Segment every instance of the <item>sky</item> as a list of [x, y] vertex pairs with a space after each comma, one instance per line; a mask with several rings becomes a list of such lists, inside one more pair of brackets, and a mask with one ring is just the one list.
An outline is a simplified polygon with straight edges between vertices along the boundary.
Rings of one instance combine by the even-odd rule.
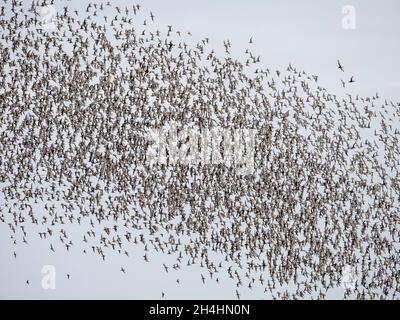
[[[327, 1], [323, 2], [316, 0], [284, 1], [258, 0], [242, 1], [234, 0], [230, 1], [206, 0], [201, 2], [180, 0], [166, 1], [147, 0], [143, 8], [153, 10], [161, 26], [165, 24], [172, 24], [183, 30], [190, 30], [195, 37], [209, 37], [213, 47], [222, 47], [223, 40], [230, 39], [232, 46], [232, 53], [240, 55], [249, 47], [249, 38], [253, 37], [253, 53], [260, 56], [262, 64], [273, 69], [283, 69], [290, 63], [310, 73], [319, 75], [321, 83], [328, 89], [341, 93], [340, 72], [338, 72], [336, 60], [340, 59], [345, 68], [347, 77], [354, 75], [357, 82], [356, 91], [361, 94], [372, 95], [377, 92], [396, 101], [400, 100], [400, 58], [400, 3], [396, 1]], [[355, 29], [344, 29], [341, 22], [345, 16], [342, 12], [343, 6], [352, 5], [355, 10]]]
[[[260, 55], [261, 65], [272, 70], [283, 70], [290, 63], [300, 69], [319, 76], [319, 83], [330, 91], [343, 96], [348, 93], [371, 96], [378, 92], [381, 96], [396, 101], [400, 101], [400, 2], [395, 0], [353, 1], [284, 0], [279, 1], [243, 0], [148, 0], [141, 2], [143, 15], [148, 15], [152, 11], [155, 16], [157, 27], [165, 31], [168, 24], [183, 31], [190, 31], [196, 41], [206, 37], [210, 38], [210, 47], [219, 48], [223, 53], [223, 41], [229, 39], [232, 44], [231, 52], [233, 56], [244, 57], [244, 52], [250, 46], [249, 39], [253, 38], [252, 50], [255, 55]], [[97, 255], [83, 254], [79, 244], [68, 253], [58, 244], [54, 243], [56, 252], [49, 251], [49, 242], [31, 236], [28, 245], [18, 247], [17, 260], [13, 256], [13, 248], [8, 227], [0, 223], [0, 299], [6, 299], [81, 299], [85, 298], [104, 299], [159, 299], [163, 291], [168, 299], [234, 299], [236, 287], [234, 281], [223, 281], [219, 284], [209, 281], [204, 286], [199, 275], [205, 271], [196, 266], [166, 274], [161, 264], [168, 262], [169, 257], [153, 254], [149, 263], [142, 260], [142, 248], [132, 248], [132, 256], [109, 255], [104, 263]], [[54, 266], [56, 273], [56, 289], [45, 290], [42, 285], [42, 268], [47, 265]], [[342, 25], [343, 15], [342, 10], [347, 4], [355, 8], [355, 29], [345, 29]], [[265, 299], [262, 290], [243, 290], [243, 298]], [[357, 83], [350, 89], [343, 89], [340, 80], [349, 80], [353, 75]], [[88, 0], [71, 0], [71, 7], [86, 8]], [[331, 298], [338, 298], [344, 291], [339, 288], [331, 293]], [[119, 6], [132, 5], [132, 1], [111, 1]], [[342, 63], [346, 72], [342, 74], [337, 67], [338, 58]], [[57, 11], [63, 8], [55, 0]], [[125, 267], [126, 274], [120, 272], [121, 265]], [[5, 202], [0, 194], [0, 206]], [[67, 272], [72, 276], [69, 280], [66, 276]], [[80, 230], [70, 230], [78, 234]], [[181, 284], [175, 283], [178, 277]], [[25, 283], [29, 278], [30, 286]]]

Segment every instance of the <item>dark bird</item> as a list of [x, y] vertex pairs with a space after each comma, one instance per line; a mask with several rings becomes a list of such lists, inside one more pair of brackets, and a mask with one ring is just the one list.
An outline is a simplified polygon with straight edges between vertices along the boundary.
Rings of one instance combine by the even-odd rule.
[[344, 71], [344, 69], [342, 65], [339, 60], [337, 60], [338, 67], [343, 73]]

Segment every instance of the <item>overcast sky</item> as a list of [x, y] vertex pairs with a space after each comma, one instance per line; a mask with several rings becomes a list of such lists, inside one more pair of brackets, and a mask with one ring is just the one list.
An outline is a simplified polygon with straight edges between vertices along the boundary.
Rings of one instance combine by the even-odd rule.
[[[156, 17], [156, 23], [163, 31], [167, 25], [172, 25], [183, 31], [191, 31], [195, 40], [210, 37], [210, 47], [223, 48], [223, 40], [229, 39], [232, 44], [232, 55], [240, 57], [249, 46], [248, 41], [253, 36], [252, 52], [261, 56], [261, 65], [273, 70], [286, 68], [289, 63], [312, 74], [319, 75], [320, 83], [331, 92], [344, 96], [347, 91], [341, 87], [340, 78], [354, 76], [357, 81], [350, 92], [366, 95], [379, 94], [400, 102], [400, 2], [395, 0], [375, 1], [331, 1], [309, 0], [296, 1], [234, 0], [147, 0], [142, 3], [144, 13], [152, 11]], [[55, 243], [56, 253], [50, 252], [48, 242], [35, 237], [30, 237], [28, 246], [18, 246], [17, 259], [12, 256], [14, 248], [11, 244], [9, 231], [6, 225], [0, 223], [0, 298], [110, 298], [159, 299], [163, 290], [167, 298], [176, 299], [187, 298], [235, 299], [235, 283], [229, 280], [219, 284], [210, 281], [204, 286], [200, 278], [201, 268], [192, 267], [176, 272], [165, 273], [161, 263], [167, 263], [167, 257], [153, 254], [150, 263], [143, 262], [141, 248], [129, 258], [121, 256], [108, 256], [107, 261], [103, 263], [97, 255], [83, 255], [78, 243], [70, 253]], [[53, 265], [56, 269], [56, 290], [44, 290], [41, 285], [41, 270], [44, 265]], [[342, 28], [342, 8], [346, 5], [353, 5], [356, 11], [356, 27], [353, 31]], [[263, 290], [243, 290], [243, 298], [264, 298]], [[71, 6], [86, 7], [88, 1], [72, 0]], [[337, 59], [341, 59], [346, 71], [344, 76], [337, 68]], [[133, 1], [110, 1], [121, 6], [127, 5], [131, 6]], [[339, 297], [343, 291], [339, 287], [332, 297]], [[120, 272], [121, 265], [127, 269], [126, 276]], [[5, 202], [0, 192], [0, 206]], [[71, 280], [66, 279], [66, 273], [71, 273]], [[31, 283], [29, 287], [25, 282], [28, 278]], [[179, 277], [181, 284], [175, 282]]]

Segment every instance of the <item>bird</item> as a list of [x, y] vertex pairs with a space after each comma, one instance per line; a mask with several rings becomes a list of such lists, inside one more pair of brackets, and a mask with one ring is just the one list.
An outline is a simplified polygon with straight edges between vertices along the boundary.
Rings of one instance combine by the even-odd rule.
[[340, 61], [338, 59], [337, 61], [338, 67], [343, 73], [344, 71], [344, 70], [343, 66], [342, 66]]

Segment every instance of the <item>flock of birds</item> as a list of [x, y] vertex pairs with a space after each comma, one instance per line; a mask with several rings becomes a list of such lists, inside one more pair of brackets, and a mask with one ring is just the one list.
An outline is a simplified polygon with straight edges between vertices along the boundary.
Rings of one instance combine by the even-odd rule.
[[[67, 251], [84, 246], [83, 254], [97, 254], [103, 261], [111, 251], [128, 256], [132, 247], [142, 248], [144, 261], [150, 261], [153, 255], [169, 255], [176, 262], [160, 266], [166, 273], [196, 264], [205, 270], [199, 276], [199, 285], [212, 281], [235, 281], [237, 299], [244, 290], [259, 290], [262, 298], [285, 299], [325, 299], [330, 289], [340, 287], [344, 269], [349, 266], [355, 269], [356, 286], [344, 290], [343, 297], [361, 299], [398, 299], [400, 278], [399, 229], [399, 131], [396, 127], [400, 114], [400, 105], [375, 95], [370, 97], [331, 93], [320, 85], [317, 77], [290, 65], [283, 72], [265, 69], [249, 47], [243, 62], [231, 57], [229, 40], [224, 43], [225, 52], [219, 55], [209, 45], [209, 38], [195, 42], [191, 33], [175, 30], [172, 25], [157, 31], [153, 13], [142, 12], [141, 6], [117, 7], [106, 1], [91, 2], [78, 13], [62, 3], [54, 21], [56, 27], [53, 31], [42, 28], [40, 9], [55, 2], [43, 0], [24, 1], [3, 0], [0, 15], [0, 104], [0, 223], [9, 229], [16, 259], [20, 245], [28, 245], [30, 237], [38, 237], [48, 242], [50, 251], [60, 250], [56, 243]], [[152, 143], [145, 136], [146, 129], [160, 127], [172, 121], [187, 127], [208, 128], [248, 128], [257, 130], [254, 154], [254, 173], [242, 176], [225, 164], [148, 164], [146, 151]], [[86, 229], [81, 238], [73, 238], [69, 232], [79, 225]], [[338, 60], [338, 73], [346, 71]], [[352, 77], [342, 85], [355, 85]], [[121, 266], [121, 273], [129, 272], [129, 266]]]

